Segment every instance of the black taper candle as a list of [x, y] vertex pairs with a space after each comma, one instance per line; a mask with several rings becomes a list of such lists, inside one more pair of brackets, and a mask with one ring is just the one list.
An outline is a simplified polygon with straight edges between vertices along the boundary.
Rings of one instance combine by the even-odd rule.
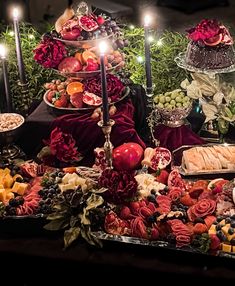
[[[17, 61], [19, 73], [20, 83], [22, 84], [26, 84], [26, 82], [25, 69], [23, 59], [21, 45], [21, 41], [20, 36], [19, 25], [18, 18], [17, 17], [13, 15], [14, 32], [15, 36], [16, 52], [17, 57]], [[17, 11], [16, 12], [17, 14]]]
[[145, 41], [145, 62], [146, 80], [146, 90], [147, 94], [152, 94], [153, 90], [152, 84], [152, 80], [151, 63], [150, 47], [149, 32], [149, 28], [146, 24], [144, 27]]
[[109, 121], [109, 109], [108, 102], [107, 85], [106, 70], [104, 60], [104, 54], [101, 54], [100, 57], [100, 61], [101, 75], [102, 93], [102, 98], [103, 116], [103, 125], [107, 126]]
[[6, 107], [6, 111], [8, 112], [12, 112], [12, 100], [10, 90], [9, 82], [8, 71], [6, 63], [6, 61], [5, 57], [2, 57], [1, 60], [2, 64], [3, 78], [5, 90], [5, 95]]

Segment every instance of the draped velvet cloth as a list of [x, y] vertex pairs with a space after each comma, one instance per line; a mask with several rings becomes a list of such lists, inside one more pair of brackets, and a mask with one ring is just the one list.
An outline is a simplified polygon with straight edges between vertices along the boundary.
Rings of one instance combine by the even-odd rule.
[[159, 140], [160, 142], [160, 146], [165, 147], [172, 151], [182, 146], [183, 145], [200, 145], [204, 143], [205, 143], [203, 139], [193, 132], [187, 125], [183, 125], [179, 127], [169, 127], [162, 124], [159, 124], [155, 129], [154, 134], [155, 138]]
[[[101, 147], [104, 145], [105, 139], [101, 129], [97, 124], [99, 120], [95, 120], [91, 118], [92, 111], [88, 112], [76, 114], [70, 114], [61, 116], [56, 119], [52, 122], [51, 128], [59, 127], [62, 131], [66, 133], [70, 133], [76, 141], [76, 144], [80, 153], [81, 153], [84, 158], [82, 164], [92, 164], [94, 161], [94, 149], [97, 147]], [[139, 144], [145, 149], [145, 144], [141, 138], [140, 138], [135, 129], [135, 123], [133, 119], [134, 115], [134, 107], [130, 99], [117, 105], [117, 112], [111, 117], [115, 122], [111, 132], [111, 141], [114, 147], [118, 146], [126, 142], [134, 142]]]

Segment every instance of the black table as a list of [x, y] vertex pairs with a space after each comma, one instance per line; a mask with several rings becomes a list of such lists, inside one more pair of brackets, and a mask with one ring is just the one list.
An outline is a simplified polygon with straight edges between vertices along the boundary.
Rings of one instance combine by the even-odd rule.
[[[53, 281], [53, 285], [64, 280], [69, 283], [76, 278], [78, 284], [79, 280], [83, 276], [89, 283], [101, 283], [106, 285], [110, 285], [114, 282], [125, 284], [125, 276], [127, 274], [132, 283], [141, 282], [149, 283], [154, 280], [163, 279], [164, 284], [174, 279], [184, 285], [194, 282], [210, 282], [221, 281], [224, 283], [228, 280], [235, 281], [234, 259], [226, 258], [214, 257], [198, 254], [186, 253], [179, 251], [153, 248], [110, 242], [105, 243], [102, 249], [92, 247], [81, 241], [64, 252], [63, 248], [62, 236], [55, 236], [19, 237], [15, 236], [0, 239], [0, 253], [2, 259], [6, 258], [14, 262], [14, 275], [11, 279], [29, 285], [38, 285], [49, 281]], [[8, 263], [3, 266], [4, 275], [11, 273], [12, 269]], [[112, 278], [114, 280], [108, 280], [108, 273]], [[45, 279], [46, 275], [49, 275], [49, 279]], [[88, 270], [89, 276], [85, 274]], [[19, 277], [17, 273], [21, 273]], [[31, 277], [35, 277], [33, 281]]]

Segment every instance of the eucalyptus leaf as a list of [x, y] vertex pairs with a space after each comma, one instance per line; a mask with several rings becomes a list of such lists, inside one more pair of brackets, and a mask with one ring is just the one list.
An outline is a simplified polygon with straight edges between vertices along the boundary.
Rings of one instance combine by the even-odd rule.
[[57, 231], [65, 228], [69, 226], [69, 224], [68, 220], [63, 218], [64, 219], [61, 219], [53, 220], [44, 226], [44, 227], [46, 230]]
[[95, 246], [96, 244], [96, 243], [91, 235], [91, 231], [90, 228], [82, 228], [81, 231], [81, 236], [91, 245]]
[[71, 227], [75, 227], [75, 226], [79, 220], [78, 216], [71, 216], [70, 221], [70, 225]]
[[104, 187], [97, 189], [92, 189], [89, 191], [96, 193], [97, 194], [106, 192], [108, 189], [106, 188], [102, 188]]
[[87, 205], [86, 210], [89, 210], [97, 207], [103, 204], [104, 203], [104, 199], [100, 196], [93, 193], [92, 193], [90, 197], [88, 198], [86, 202], [87, 202]]
[[69, 246], [79, 237], [81, 230], [79, 227], [72, 227], [68, 230], [65, 230], [64, 235], [64, 245], [65, 249]]
[[83, 210], [83, 213], [78, 215], [80, 216], [79, 217], [81, 221], [81, 224], [86, 225], [90, 225], [91, 223], [90, 219], [87, 217], [89, 213], [88, 210], [87, 212], [85, 207]]
[[47, 216], [47, 220], [57, 220], [64, 219], [64, 217], [65, 217], [63, 213], [59, 213], [56, 212], [52, 213]]

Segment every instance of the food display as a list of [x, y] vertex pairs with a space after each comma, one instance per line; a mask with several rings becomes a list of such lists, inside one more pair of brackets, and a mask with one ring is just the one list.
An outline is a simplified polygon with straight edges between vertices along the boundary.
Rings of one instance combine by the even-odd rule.
[[191, 40], [188, 46], [186, 54], [186, 63], [191, 66], [202, 69], [213, 69], [213, 70], [225, 68], [235, 64], [235, 55], [233, 45], [233, 40], [227, 28], [216, 20], [203, 20], [195, 27], [189, 30], [188, 31], [188, 38]]

